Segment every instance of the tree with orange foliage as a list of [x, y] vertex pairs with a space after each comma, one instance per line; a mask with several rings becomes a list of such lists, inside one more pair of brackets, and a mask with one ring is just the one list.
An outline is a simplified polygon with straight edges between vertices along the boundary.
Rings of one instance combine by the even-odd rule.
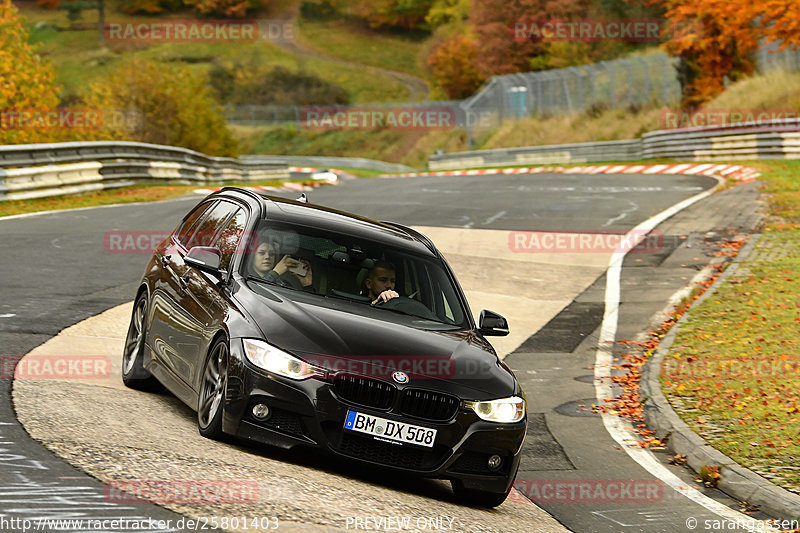
[[448, 98], [455, 99], [465, 98], [479, 88], [484, 78], [478, 71], [474, 63], [478, 53], [478, 47], [472, 35], [456, 34], [446, 40], [434, 49], [427, 62], [432, 69], [434, 78], [438, 86], [447, 94]]
[[783, 47], [800, 44], [800, 2], [796, 0], [768, 0], [758, 3], [748, 0], [665, 0], [665, 4], [670, 34], [666, 50], [682, 59], [679, 70], [682, 87], [682, 107], [692, 110], [724, 91], [724, 77], [734, 80], [751, 73], [753, 69], [752, 53], [757, 50], [760, 37], [774, 42], [782, 41]]
[[248, 12], [255, 5], [249, 0], [184, 0], [185, 5], [193, 7], [197, 13], [207, 16], [221, 16], [233, 18], [244, 18]]
[[351, 0], [345, 3], [339, 1], [338, 3], [353, 14], [365, 19], [372, 28], [391, 27], [406, 29], [420, 29], [426, 25], [426, 18], [434, 0]]
[[213, 155], [229, 156], [237, 154], [237, 143], [230, 132], [219, 105], [213, 97], [205, 77], [196, 72], [146, 59], [130, 59], [121, 63], [104, 80], [91, 83], [85, 100], [89, 107], [101, 111], [103, 117], [102, 128], [92, 131], [93, 140], [127, 140], [183, 147]]
[[758, 17], [759, 27], [759, 35], [773, 42], [782, 42], [783, 47], [800, 45], [800, 2], [796, 0], [766, 0], [758, 3], [754, 2], [747, 3], [745, 7], [750, 10], [754, 17]]
[[682, 88], [682, 108], [695, 109], [724, 90], [724, 80], [726, 76], [734, 80], [753, 71], [752, 53], [758, 45], [750, 11], [742, 9], [741, 0], [668, 0], [666, 15], [669, 21], [667, 30], [671, 35], [666, 47], [671, 54], [680, 57], [679, 76]]
[[11, 144], [45, 142], [53, 139], [55, 132], [32, 125], [19, 124], [17, 112], [42, 112], [56, 108], [58, 99], [53, 70], [49, 64], [45, 63], [28, 42], [29, 35], [10, 0], [0, 0], [0, 144]]

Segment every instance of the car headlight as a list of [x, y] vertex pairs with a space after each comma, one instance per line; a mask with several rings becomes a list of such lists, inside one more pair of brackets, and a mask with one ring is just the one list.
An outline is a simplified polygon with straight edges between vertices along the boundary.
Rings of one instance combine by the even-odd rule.
[[465, 402], [467, 408], [471, 408], [481, 419], [492, 422], [511, 423], [518, 422], [525, 416], [526, 410], [526, 403], [524, 399], [516, 396], [507, 398], [488, 401], [477, 401]]
[[244, 350], [248, 361], [262, 369], [294, 380], [301, 380], [316, 376], [324, 376], [324, 371], [265, 342], [253, 339], [243, 339]]

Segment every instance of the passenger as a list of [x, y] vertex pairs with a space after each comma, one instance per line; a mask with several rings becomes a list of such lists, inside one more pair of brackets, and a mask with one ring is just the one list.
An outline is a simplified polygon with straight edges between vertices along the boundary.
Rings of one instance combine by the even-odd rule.
[[[301, 259], [294, 259], [289, 254], [285, 255], [276, 263], [279, 253], [279, 246], [277, 242], [261, 241], [252, 256], [251, 268], [254, 274], [263, 279], [283, 285], [289, 285], [307, 290], [313, 290], [311, 286], [313, 279], [311, 267], [308, 261]], [[306, 273], [302, 275], [294, 270], [304, 267]]]
[[394, 291], [396, 278], [396, 270], [393, 264], [387, 261], [377, 261], [369, 271], [364, 282], [367, 290], [367, 294], [371, 300], [371, 305], [386, 302], [391, 299], [399, 297], [398, 293]]

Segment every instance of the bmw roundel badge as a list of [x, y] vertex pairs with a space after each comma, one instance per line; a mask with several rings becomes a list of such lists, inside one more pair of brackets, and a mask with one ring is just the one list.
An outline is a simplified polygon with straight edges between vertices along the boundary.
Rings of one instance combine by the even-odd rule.
[[408, 375], [403, 372], [399, 371], [395, 371], [392, 375], [393, 380], [400, 384], [404, 384], [408, 382], [410, 380], [409, 379]]

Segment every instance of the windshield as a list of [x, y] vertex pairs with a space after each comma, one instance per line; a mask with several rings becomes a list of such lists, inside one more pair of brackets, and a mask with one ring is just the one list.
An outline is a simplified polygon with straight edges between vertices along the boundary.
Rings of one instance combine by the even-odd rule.
[[[387, 312], [396, 312], [438, 323], [467, 328], [467, 315], [444, 265], [437, 259], [418, 255], [402, 250], [315, 228], [300, 227], [263, 221], [251, 237], [243, 267], [245, 277], [295, 290], [330, 298], [344, 299]], [[393, 296], [384, 301], [379, 296], [386, 291]]]

